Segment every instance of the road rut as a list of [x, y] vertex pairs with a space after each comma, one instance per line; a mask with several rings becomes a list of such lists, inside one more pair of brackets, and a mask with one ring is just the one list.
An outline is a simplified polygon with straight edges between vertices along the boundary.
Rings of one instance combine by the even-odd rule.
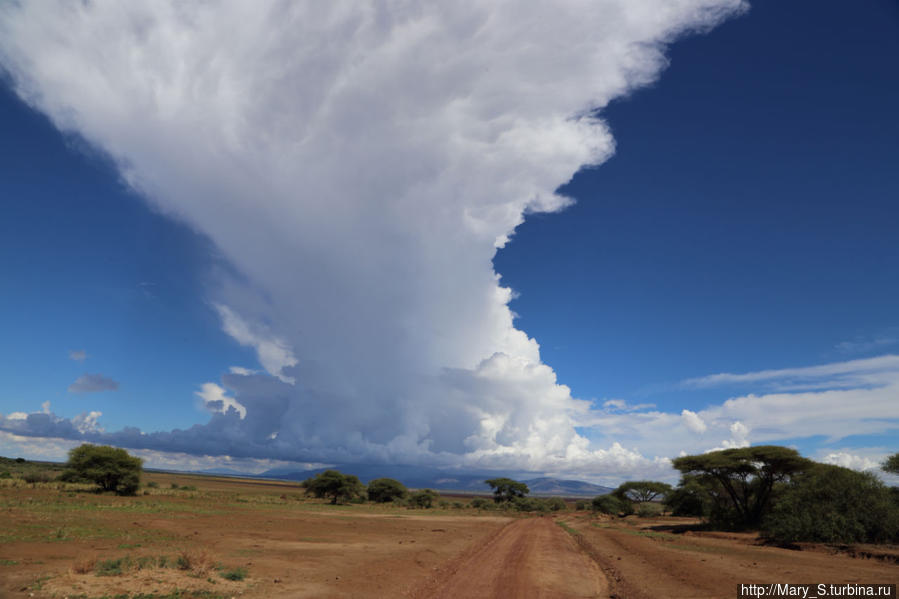
[[457, 599], [463, 597], [470, 599], [504, 598], [541, 599], [564, 599], [608, 597], [608, 584], [601, 570], [593, 560], [580, 550], [576, 542], [550, 518], [528, 518], [514, 521], [476, 547], [472, 548], [411, 594], [414, 599]]

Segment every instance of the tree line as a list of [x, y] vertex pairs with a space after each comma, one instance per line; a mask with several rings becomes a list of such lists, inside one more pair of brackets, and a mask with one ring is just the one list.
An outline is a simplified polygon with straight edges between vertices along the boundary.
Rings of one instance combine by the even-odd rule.
[[[679, 457], [671, 463], [682, 475], [677, 487], [656, 481], [627, 481], [609, 494], [597, 496], [589, 503], [594, 512], [623, 516], [634, 514], [651, 517], [665, 510], [672, 515], [700, 517], [709, 527], [732, 530], [755, 529], [772, 542], [785, 543], [804, 541], [830, 543], [899, 542], [899, 488], [886, 486], [875, 474], [811, 461], [790, 448], [775, 446], [753, 446]], [[367, 501], [430, 509], [440, 496], [432, 489], [410, 490], [397, 480], [379, 477], [364, 485], [357, 476], [329, 469], [310, 477], [300, 484], [307, 494], [331, 500], [332, 504]], [[143, 461], [118, 448], [86, 444], [72, 449], [60, 480], [95, 484], [99, 490], [124, 495], [135, 495], [139, 487]], [[563, 498], [529, 498], [527, 484], [508, 478], [495, 478], [484, 481], [493, 491], [493, 502], [477, 496], [468, 505], [482, 510], [491, 507], [542, 512], [568, 509]], [[886, 472], [899, 475], [899, 452], [888, 457], [881, 467]], [[586, 506], [578, 501], [578, 510]]]

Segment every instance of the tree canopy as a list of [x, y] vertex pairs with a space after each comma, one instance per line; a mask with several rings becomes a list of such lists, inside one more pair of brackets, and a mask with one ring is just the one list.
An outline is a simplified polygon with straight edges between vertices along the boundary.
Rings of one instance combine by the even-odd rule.
[[405, 497], [407, 493], [407, 488], [400, 482], [394, 479], [388, 478], [379, 478], [370, 481], [367, 487], [367, 492], [369, 500], [375, 502], [384, 503]]
[[130, 455], [123, 449], [110, 446], [100, 446], [88, 444], [84, 444], [69, 451], [69, 458], [61, 478], [70, 481], [85, 481], [97, 484], [101, 490], [114, 492], [120, 495], [135, 495], [139, 487], [142, 468], [142, 459]]
[[622, 484], [611, 493], [622, 500], [627, 500], [638, 503], [648, 502], [660, 497], [664, 496], [672, 492], [672, 486], [665, 483], [654, 481], [629, 481]]
[[365, 488], [357, 476], [353, 475], [346, 475], [336, 470], [329, 469], [307, 479], [301, 484], [305, 489], [307, 493], [311, 493], [318, 498], [331, 498], [331, 503], [345, 502], [363, 495]]
[[494, 501], [497, 503], [512, 501], [515, 497], [523, 497], [529, 493], [529, 489], [525, 483], [506, 478], [495, 478], [484, 481], [493, 489], [494, 497]]
[[881, 467], [883, 471], [893, 474], [899, 475], [899, 453], [895, 453], [887, 458]]
[[789, 481], [790, 477], [809, 468], [814, 463], [802, 457], [793, 449], [777, 446], [753, 446], [755, 447], [736, 448], [677, 458], [673, 460], [673, 466], [684, 475], [692, 475], [695, 482], [703, 486], [712, 504], [712, 518], [723, 524], [737, 527], [758, 525], [769, 506], [776, 483]]

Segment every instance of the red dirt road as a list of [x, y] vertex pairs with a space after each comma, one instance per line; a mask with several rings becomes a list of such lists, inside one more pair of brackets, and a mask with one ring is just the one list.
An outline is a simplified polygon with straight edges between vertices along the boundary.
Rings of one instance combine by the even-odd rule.
[[602, 572], [595, 562], [582, 551], [572, 537], [549, 517], [521, 519], [514, 521], [469, 550], [442, 569], [442, 572], [414, 591], [411, 595], [414, 599], [471, 599], [518, 598], [563, 599], [608, 597], [608, 584]]

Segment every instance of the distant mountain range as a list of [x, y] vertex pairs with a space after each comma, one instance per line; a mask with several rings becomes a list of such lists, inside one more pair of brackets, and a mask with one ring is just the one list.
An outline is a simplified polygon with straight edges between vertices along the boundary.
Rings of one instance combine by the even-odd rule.
[[[591, 497], [612, 492], [612, 488], [576, 480], [567, 480], [545, 477], [534, 477], [534, 472], [460, 472], [428, 467], [401, 465], [343, 464], [331, 467], [347, 474], [356, 474], [365, 484], [373, 479], [383, 477], [396, 479], [411, 488], [430, 488], [438, 490], [490, 494], [492, 489], [483, 481], [487, 479], [504, 476], [524, 482], [528, 485], [531, 495], [542, 496]], [[278, 468], [269, 470], [260, 474], [248, 474], [225, 468], [215, 468], [200, 472], [206, 474], [302, 481], [327, 469], [323, 468], [313, 470], [297, 471], [287, 468]]]

